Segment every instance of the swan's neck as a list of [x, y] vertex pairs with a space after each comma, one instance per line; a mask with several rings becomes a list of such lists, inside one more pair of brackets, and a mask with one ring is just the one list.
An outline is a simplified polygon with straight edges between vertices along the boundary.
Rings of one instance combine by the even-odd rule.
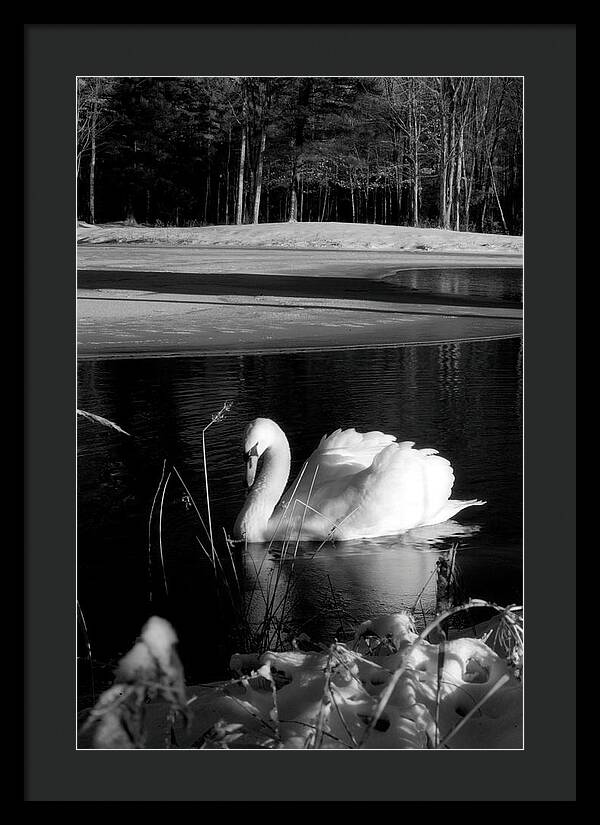
[[234, 535], [238, 538], [244, 538], [250, 542], [259, 542], [268, 540], [268, 522], [284, 491], [290, 473], [291, 459], [289, 443], [282, 432], [280, 437], [266, 449], [261, 458], [261, 468], [247, 496], [234, 528]]

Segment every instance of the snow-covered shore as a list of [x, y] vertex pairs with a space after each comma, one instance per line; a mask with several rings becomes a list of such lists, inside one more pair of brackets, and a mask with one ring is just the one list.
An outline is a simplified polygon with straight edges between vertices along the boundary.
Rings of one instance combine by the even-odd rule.
[[78, 228], [78, 352], [81, 357], [121, 357], [137, 353], [158, 354], [304, 350], [360, 346], [376, 346], [501, 337], [520, 334], [522, 311], [515, 308], [464, 306], [452, 296], [433, 301], [396, 289], [388, 279], [400, 270], [476, 268], [485, 280], [487, 268], [522, 267], [522, 238], [353, 224], [263, 224], [256, 226], [228, 226], [191, 229], [161, 229], [115, 225]]
[[482, 253], [500, 251], [523, 254], [523, 237], [515, 236], [400, 226], [341, 223], [275, 223], [237, 226], [175, 227], [151, 227], [121, 223], [93, 225], [80, 222], [77, 228], [77, 244], [134, 244], [246, 248], [367, 250], [461, 252]]
[[[321, 651], [302, 652], [297, 650], [231, 656], [233, 680], [185, 689], [182, 665], [174, 648], [178, 638], [168, 622], [155, 616], [146, 624], [138, 641], [119, 664], [115, 684], [102, 695], [81, 729], [80, 746], [111, 749], [152, 748], [349, 749], [365, 747], [379, 749], [521, 749], [523, 745], [522, 712], [522, 629], [519, 608], [506, 610], [482, 638], [463, 636], [432, 644], [416, 633], [412, 617], [406, 612], [375, 617], [359, 626], [350, 645], [335, 643]], [[498, 644], [500, 624], [510, 627], [508, 648], [493, 649], [486, 642], [491, 634]]]

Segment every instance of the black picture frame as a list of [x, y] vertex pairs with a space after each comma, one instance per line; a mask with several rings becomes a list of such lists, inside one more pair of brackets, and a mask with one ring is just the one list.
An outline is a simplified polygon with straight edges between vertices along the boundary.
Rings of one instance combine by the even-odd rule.
[[[25, 254], [25, 676], [25, 801], [573, 801], [575, 797], [575, 670], [564, 661], [575, 640], [574, 454], [575, 424], [575, 25], [565, 24], [24, 24]], [[75, 294], [75, 76], [90, 75], [304, 75], [523, 75], [525, 91], [525, 598], [528, 674], [525, 687], [525, 749], [521, 751], [446, 752], [435, 761], [413, 752], [366, 751], [338, 757], [329, 752], [271, 755], [276, 752], [127, 752], [75, 750], [75, 570], [76, 520], [75, 393], [76, 379]]]

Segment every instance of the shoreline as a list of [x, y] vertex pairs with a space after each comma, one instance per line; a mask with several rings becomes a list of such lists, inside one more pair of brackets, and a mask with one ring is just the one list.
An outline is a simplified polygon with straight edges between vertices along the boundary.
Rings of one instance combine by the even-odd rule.
[[520, 337], [522, 333], [510, 333], [492, 336], [424, 341], [415, 340], [398, 343], [356, 344], [302, 347], [287, 346], [259, 349], [255, 349], [247, 347], [237, 350], [206, 350], [154, 351], [150, 350], [125, 352], [85, 353], [78, 356], [78, 361], [134, 360], [149, 359], [182, 358], [207, 357], [234, 357], [248, 355], [266, 355], [332, 352], [341, 352], [351, 350], [384, 349], [393, 349], [408, 346], [433, 346], [445, 344], [454, 344], [509, 340]]
[[459, 252], [429, 255], [411, 252], [339, 250], [257, 249], [164, 247], [123, 244], [78, 247], [78, 272], [77, 307], [79, 359], [181, 356], [256, 353], [294, 352], [411, 345], [514, 337], [522, 334], [522, 309], [519, 305], [446, 294], [406, 294], [388, 278], [397, 272], [448, 269], [481, 271], [522, 268], [521, 255]]

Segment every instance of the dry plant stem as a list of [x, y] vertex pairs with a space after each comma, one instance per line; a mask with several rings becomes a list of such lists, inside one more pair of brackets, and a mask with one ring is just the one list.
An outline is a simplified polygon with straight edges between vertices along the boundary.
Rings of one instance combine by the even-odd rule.
[[290, 518], [287, 525], [286, 525], [282, 547], [279, 559], [278, 571], [281, 572], [282, 563], [285, 559], [290, 545], [292, 531], [296, 506], [300, 503], [299, 499], [295, 499], [293, 503]]
[[297, 498], [296, 502], [308, 509], [312, 512], [319, 516], [329, 523], [332, 527], [332, 531], [336, 529], [339, 525], [339, 523], [334, 522], [317, 509], [309, 505], [308, 502], [304, 502]]
[[211, 548], [211, 552], [214, 556], [216, 553], [213, 537], [211, 509], [206, 452], [206, 431], [215, 423], [222, 421], [225, 413], [231, 408], [231, 402], [225, 402], [219, 412], [214, 415], [211, 420], [202, 430], [202, 442], [203, 462], [208, 520], [208, 531]]
[[[307, 503], [304, 507], [295, 545], [292, 562], [283, 599], [280, 603], [281, 609], [281, 620], [277, 629], [277, 642], [281, 642], [281, 632], [285, 618], [285, 610], [287, 603], [295, 567], [296, 558], [307, 513], [308, 503], [310, 500], [319, 468], [317, 464], [311, 483], [307, 499]], [[280, 570], [284, 560], [282, 555], [280, 562]], [[276, 611], [279, 612], [279, 604]], [[293, 523], [293, 512], [291, 522]]]
[[334, 645], [332, 645], [330, 649], [326, 664], [323, 694], [320, 705], [316, 728], [316, 732], [313, 737], [308, 746], [312, 749], [321, 749], [327, 708], [331, 703], [330, 695], [331, 689], [332, 664]]
[[423, 604], [422, 599], [419, 599], [419, 605], [421, 609], [421, 612], [423, 620], [423, 626], [427, 625], [427, 620], [425, 610]]
[[151, 541], [151, 533], [152, 519], [157, 499], [159, 495], [165, 474], [166, 466], [166, 459], [164, 459], [161, 475], [158, 486], [155, 492], [150, 512], [148, 523], [148, 565], [149, 591], [149, 600], [152, 604], [153, 593], [152, 592], [152, 564]]
[[[296, 720], [280, 720], [280, 724], [284, 724], [299, 725], [310, 728], [313, 732], [316, 730], [316, 726], [302, 721]], [[344, 742], [333, 734], [324, 731], [323, 736], [331, 739], [338, 742], [348, 749], [352, 749], [351, 746]]]
[[194, 536], [204, 554], [211, 565], [212, 566], [216, 577], [216, 567], [214, 559], [208, 552], [200, 540], [198, 536]]
[[255, 592], [258, 588], [263, 599], [266, 608], [267, 605], [267, 598], [260, 580], [259, 575], [254, 559], [250, 557], [254, 571], [254, 581], [251, 593], [243, 615], [246, 620], [248, 616], [251, 604], [253, 600]]
[[[198, 507], [184, 480], [176, 467], [173, 466], [173, 470], [176, 474], [185, 491], [188, 496], [204, 530], [211, 543], [212, 555], [209, 555], [198, 537], [195, 537], [203, 551], [212, 565], [215, 578], [217, 578], [216, 562], [218, 562], [224, 577], [225, 581], [229, 589], [229, 584], [221, 563], [220, 559], [213, 546], [211, 536]], [[226, 544], [229, 550], [229, 546], [226, 540]], [[236, 577], [237, 580], [237, 572]], [[239, 589], [239, 581], [238, 586]]]
[[[305, 462], [302, 468], [289, 501], [286, 504], [284, 510], [279, 519], [273, 535], [276, 536], [283, 521], [289, 510], [290, 504], [292, 504], [292, 517], [294, 508], [297, 501], [294, 497], [297, 489], [301, 481], [307, 466], [307, 462]], [[280, 561], [275, 587], [271, 598], [269, 590], [268, 595], [269, 600], [267, 605], [266, 618], [271, 618], [273, 604], [281, 571], [281, 561]], [[266, 549], [258, 569], [259, 576], [262, 568], [276, 538], [272, 538], [269, 543]], [[285, 549], [285, 540], [282, 550], [282, 555]], [[292, 522], [291, 517], [288, 526]]]
[[173, 470], [176, 474], [185, 491], [188, 496], [204, 530], [208, 539], [210, 540], [210, 534], [208, 529], [197, 505], [189, 489], [177, 468], [173, 466]]
[[[215, 556], [222, 573], [222, 579], [224, 582], [234, 610], [235, 610], [237, 606], [232, 591], [218, 555]], [[197, 536], [195, 538], [210, 564], [212, 565], [217, 585], [219, 580], [216, 568], [215, 558], [210, 555]]]
[[294, 558], [297, 552], [301, 538], [302, 531], [305, 521], [307, 512], [308, 504], [310, 501], [315, 482], [319, 469], [319, 465], [317, 465], [314, 472], [313, 479], [312, 479], [307, 498], [307, 503], [303, 512], [300, 526], [298, 532], [295, 548]]
[[353, 744], [354, 748], [358, 746], [358, 742], [356, 740], [354, 736], [348, 727], [346, 722], [340, 710], [337, 702], [335, 697], [335, 693], [334, 686], [330, 684], [330, 689], [329, 687], [330, 697], [331, 701], [336, 711], [342, 725], [346, 733]]
[[437, 568], [434, 567], [427, 580], [419, 593], [411, 610], [411, 614], [414, 614], [419, 602], [420, 602], [423, 594], [429, 583], [433, 577], [437, 572]]
[[163, 578], [165, 593], [168, 598], [168, 589], [165, 569], [162, 539], [162, 523], [164, 500], [167, 487], [172, 473], [170, 471], [167, 476], [163, 487], [159, 515], [159, 545]]
[[442, 640], [438, 646], [437, 669], [437, 680], [435, 704], [435, 747], [437, 748], [439, 744], [439, 720], [442, 680], [445, 657], [445, 640]]
[[87, 656], [90, 669], [90, 673], [93, 703], [96, 704], [96, 699], [94, 675], [93, 667], [92, 652], [87, 626], [79, 601], [77, 599], [77, 608], [83, 628], [87, 652]]
[[76, 411], [78, 415], [107, 427], [111, 428], [127, 436], [131, 437], [131, 435], [114, 422], [101, 416], [77, 409]]
[[509, 679], [509, 675], [505, 674], [496, 681], [488, 693], [477, 702], [473, 707], [446, 736], [439, 744], [437, 747], [440, 748], [447, 746], [447, 744], [454, 736], [494, 693], [495, 694]]
[[270, 681], [273, 701], [273, 719], [275, 726], [275, 735], [278, 742], [280, 741], [280, 726], [278, 709], [277, 696], [277, 691], [275, 683], [272, 677]]
[[[414, 650], [427, 636], [437, 626], [451, 616], [463, 611], [476, 607], [489, 607], [505, 614], [509, 608], [501, 607], [493, 603], [482, 600], [474, 599], [462, 605], [450, 609], [439, 615], [428, 625], [422, 631], [406, 651], [403, 658], [405, 662]], [[390, 698], [400, 678], [409, 667], [403, 663], [393, 674], [383, 691], [377, 704], [373, 718], [366, 729], [358, 747], [363, 747], [370, 733], [378, 721]]]
[[231, 566], [233, 571], [236, 583], [238, 594], [241, 599], [242, 592], [241, 594], [241, 588], [238, 576], [237, 571], [231, 551], [229, 542], [227, 538], [227, 534], [225, 528], [222, 528], [223, 530], [225, 545], [227, 549], [230, 561]]
[[[357, 507], [353, 510], [337, 523], [329, 522], [333, 525], [332, 528], [326, 537], [316, 550], [311, 558], [314, 558], [317, 554], [327, 542], [333, 539], [334, 534], [337, 529], [359, 509], [359, 507]], [[325, 519], [326, 518], [322, 513], [317, 513]]]
[[202, 429], [202, 443], [203, 461], [205, 484], [205, 488], [207, 504], [208, 522], [208, 530], [211, 547], [211, 551], [214, 556], [215, 552], [212, 529], [212, 523], [209, 488], [207, 463], [206, 458], [206, 444], [205, 433], [213, 423], [212, 421]]
[[270, 733], [274, 735], [276, 732], [273, 726], [267, 722], [258, 714], [249, 709], [247, 705], [237, 699], [238, 698], [231, 695], [227, 698], [230, 698], [239, 705], [242, 709], [268, 729]]

